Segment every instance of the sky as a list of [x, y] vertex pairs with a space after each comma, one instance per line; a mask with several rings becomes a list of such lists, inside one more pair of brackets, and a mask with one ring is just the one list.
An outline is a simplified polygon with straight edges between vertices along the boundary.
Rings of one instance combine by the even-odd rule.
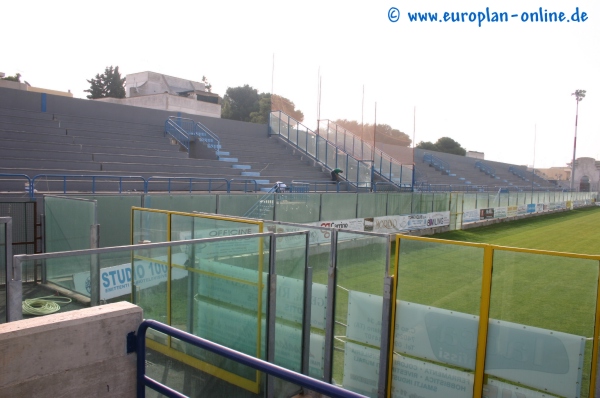
[[[85, 98], [90, 79], [110, 65], [118, 66], [122, 74], [151, 71], [197, 81], [206, 76], [213, 86], [211, 91], [223, 96], [228, 88], [247, 84], [262, 92], [272, 92], [290, 99], [305, 115], [304, 124], [314, 129], [319, 111], [322, 119], [347, 119], [374, 123], [385, 123], [408, 134], [416, 143], [450, 136], [468, 150], [483, 152], [486, 159], [536, 167], [563, 167], [572, 160], [575, 129], [576, 100], [571, 94], [579, 88], [588, 91], [580, 103], [577, 133], [577, 157], [600, 158], [600, 0], [471, 0], [301, 1], [171, 1], [167, 2], [129, 1], [106, 3], [82, 1], [23, 1], [19, 2], [19, 14], [0, 23], [0, 70], [10, 76], [18, 72], [33, 86], [72, 92], [76, 98]], [[543, 4], [542, 14], [564, 12], [564, 22], [529, 22]], [[438, 13], [438, 21], [448, 12], [448, 22], [411, 22], [409, 13]], [[508, 22], [492, 22], [494, 13], [508, 15]], [[578, 6], [580, 22], [570, 21]], [[318, 107], [319, 80], [321, 85], [321, 101]], [[453, 23], [452, 16], [464, 19]], [[470, 13], [478, 18], [470, 23]]]

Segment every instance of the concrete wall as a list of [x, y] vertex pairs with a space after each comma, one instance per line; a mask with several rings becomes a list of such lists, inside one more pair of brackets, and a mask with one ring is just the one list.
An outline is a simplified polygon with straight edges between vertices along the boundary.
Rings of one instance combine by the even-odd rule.
[[126, 337], [129, 332], [136, 331], [143, 318], [142, 309], [126, 302], [112, 304], [3, 324], [0, 325], [0, 397], [57, 397], [66, 398], [97, 397], [136, 397], [136, 353], [126, 354]]
[[[73, 115], [83, 117], [122, 121], [143, 124], [159, 125], [164, 126], [165, 120], [170, 116], [179, 116], [177, 111], [156, 110], [138, 107], [126, 106], [105, 102], [49, 95], [47, 95], [47, 113], [61, 115]], [[220, 131], [233, 132], [243, 134], [260, 134], [267, 138], [268, 131], [266, 124], [258, 124], [190, 114], [181, 112], [181, 116], [201, 122], [218, 135]], [[17, 90], [13, 90], [0, 87], [0, 108], [13, 108], [39, 112], [41, 108], [41, 94]]]
[[105, 98], [94, 100], [100, 102], [107, 102], [117, 104], [133, 106], [161, 110], [179, 112], [195, 115], [207, 116], [217, 118], [221, 118], [221, 105], [200, 101], [193, 99], [165, 93], [132, 97], [122, 99], [110, 98]]

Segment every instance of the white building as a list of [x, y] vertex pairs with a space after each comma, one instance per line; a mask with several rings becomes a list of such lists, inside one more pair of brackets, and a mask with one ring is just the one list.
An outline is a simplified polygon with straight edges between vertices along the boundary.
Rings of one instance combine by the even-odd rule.
[[216, 94], [207, 92], [204, 83], [179, 78], [153, 72], [147, 71], [126, 75], [126, 99], [106, 98], [96, 100], [98, 101], [108, 102], [141, 107], [155, 109], [181, 112], [191, 114], [221, 118], [221, 98]]

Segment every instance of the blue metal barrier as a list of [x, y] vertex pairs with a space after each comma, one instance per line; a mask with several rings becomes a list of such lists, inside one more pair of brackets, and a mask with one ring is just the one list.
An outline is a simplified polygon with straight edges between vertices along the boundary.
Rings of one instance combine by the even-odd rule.
[[188, 138], [189, 143], [189, 136], [193, 136], [198, 137], [201, 141], [205, 143], [208, 148], [215, 149], [215, 152], [219, 152], [221, 146], [219, 137], [203, 124], [192, 119], [173, 116], [170, 116], [166, 122], [166, 126], [169, 121], [178, 128], [179, 132], [184, 133]]
[[[150, 328], [176, 338], [184, 342], [213, 353], [281, 379], [333, 398], [365, 398], [365, 396], [355, 393], [296, 372], [291, 371], [281, 367], [239, 352], [191, 334], [153, 320], [144, 320], [139, 326], [135, 338], [136, 342], [137, 360], [137, 398], [145, 398], [145, 388], [148, 387], [168, 397], [186, 398], [188, 397], [156, 381], [145, 374], [146, 340], [146, 332]], [[131, 337], [128, 335], [128, 344]]]
[[213, 189], [213, 184], [221, 183], [220, 188], [224, 182], [226, 188], [226, 192], [230, 194], [230, 183], [227, 179], [223, 178], [213, 178], [191, 177], [168, 177], [154, 176], [148, 178], [146, 182], [145, 189], [145, 193], [149, 193], [149, 186], [150, 182], [155, 181], [167, 181], [167, 190], [170, 194], [171, 190], [171, 184], [173, 181], [178, 182], [189, 182], [189, 193], [193, 192], [193, 183], [208, 183], [208, 192], [210, 193]]
[[32, 183], [30, 177], [24, 174], [22, 174], [0, 173], [0, 179], [5, 178], [3, 177], [18, 179], [25, 179], [27, 183], [27, 185], [23, 187], [23, 188], [31, 198], [32, 192], [33, 194]]
[[231, 179], [229, 182], [231, 187], [232, 184], [237, 183], [243, 183], [244, 185], [244, 193], [248, 193], [248, 183], [253, 183], [254, 185], [254, 190], [250, 192], [254, 192], [259, 191], [257, 181], [254, 179]]
[[165, 135], [169, 135], [173, 138], [180, 144], [189, 152], [190, 142], [189, 136], [184, 129], [171, 119], [167, 119], [165, 122]]
[[122, 193], [123, 190], [122, 185], [124, 180], [141, 180], [143, 185], [142, 190], [145, 191], [147, 182], [142, 176], [126, 176], [104, 175], [72, 175], [50, 174], [40, 174], [33, 177], [31, 180], [29, 192], [31, 198], [34, 197], [36, 179], [44, 178], [48, 178], [62, 180], [63, 190], [62, 188], [63, 193], [67, 193], [67, 180], [82, 180], [91, 179], [92, 186], [91, 193], [96, 193], [96, 180], [118, 180], [118, 192]]

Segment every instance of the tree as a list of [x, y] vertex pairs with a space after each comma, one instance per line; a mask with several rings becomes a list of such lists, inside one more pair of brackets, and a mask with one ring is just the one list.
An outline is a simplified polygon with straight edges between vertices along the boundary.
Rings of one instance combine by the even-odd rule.
[[[386, 124], [377, 124], [376, 133], [375, 141], [390, 145], [404, 146], [409, 147], [412, 141], [407, 134]], [[373, 124], [364, 124], [364, 126], [356, 121], [343, 119], [339, 119], [334, 122], [350, 132], [360, 137], [364, 134], [363, 140], [368, 142], [373, 140]]]
[[211, 93], [212, 87], [212, 85], [211, 85], [205, 75], [204, 77], [203, 75], [202, 80], [203, 84], [204, 82], [205, 87], [205, 91]]
[[228, 88], [224, 97], [221, 118], [250, 122], [251, 118], [250, 114], [259, 111], [259, 105], [260, 97], [257, 90], [246, 84], [246, 85], [239, 87]]
[[272, 110], [281, 110], [299, 122], [303, 121], [304, 116], [301, 110], [295, 110], [295, 104], [290, 100], [284, 97], [267, 93], [260, 93], [252, 87], [247, 84], [239, 87], [231, 87], [227, 89], [222, 105], [222, 110], [221, 117], [227, 119], [237, 120], [261, 124], [268, 123], [269, 115]]
[[271, 97], [272, 101], [271, 102], [271, 111], [281, 111], [285, 113], [299, 122], [302, 122], [304, 118], [303, 112], [295, 109], [295, 104], [290, 100], [284, 97], [274, 94]]
[[4, 80], [16, 82], [20, 82], [21, 73], [16, 73], [15, 76], [8, 76], [0, 79], [0, 80]]
[[462, 148], [460, 144], [454, 140], [448, 137], [442, 137], [434, 143], [421, 141], [417, 146], [417, 148], [452, 154], [462, 156], [466, 156], [466, 149]]
[[271, 110], [271, 98], [272, 98], [270, 93], [261, 93], [259, 101], [259, 111], [250, 113], [250, 122], [255, 123], [259, 123], [264, 124], [268, 123], [269, 117]]
[[121, 78], [118, 65], [115, 67], [111, 66], [105, 68], [104, 74], [98, 74], [93, 78], [87, 81], [90, 85], [90, 89], [83, 91], [91, 94], [86, 97], [89, 99], [95, 99], [108, 97], [117, 98], [125, 98], [125, 78]]

